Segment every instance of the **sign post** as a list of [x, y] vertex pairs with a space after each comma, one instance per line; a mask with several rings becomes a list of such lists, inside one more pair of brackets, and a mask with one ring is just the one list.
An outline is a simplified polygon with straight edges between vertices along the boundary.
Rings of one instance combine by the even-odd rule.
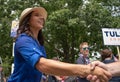
[[18, 20], [14, 20], [13, 19], [11, 28], [11, 32], [10, 36], [14, 38], [15, 38], [17, 34], [18, 24], [19, 26], [19, 21]]
[[117, 46], [117, 50], [119, 58], [120, 61], [120, 53], [119, 49], [120, 43], [120, 29], [106, 28], [102, 28], [103, 38], [104, 41], [104, 45], [113, 45]]
[[[15, 43], [14, 40], [17, 35], [17, 30], [19, 25], [19, 21], [17, 20], [13, 20], [12, 23], [11, 28], [11, 32], [10, 36], [13, 38], [13, 42], [12, 55], [14, 58], [14, 47]], [[13, 73], [14, 68], [14, 64], [12, 64], [11, 69], [11, 73]]]
[[117, 46], [117, 50], [119, 59], [120, 61], [120, 51], [118, 50], [120, 50], [119, 47], [120, 46]]

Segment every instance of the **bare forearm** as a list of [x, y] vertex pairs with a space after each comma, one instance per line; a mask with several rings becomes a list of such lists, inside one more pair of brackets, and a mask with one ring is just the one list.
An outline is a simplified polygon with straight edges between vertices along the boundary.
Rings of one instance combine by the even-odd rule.
[[60, 75], [69, 76], [77, 75], [80, 76], [88, 76], [86, 75], [90, 74], [90, 66], [84, 65], [73, 64], [65, 63], [61, 62], [48, 59], [42, 58], [41, 58], [37, 65], [36, 66], [36, 67], [38, 70], [48, 74]]
[[113, 76], [120, 76], [120, 60], [119, 62], [116, 62], [108, 64], [107, 65], [109, 73], [110, 71]]

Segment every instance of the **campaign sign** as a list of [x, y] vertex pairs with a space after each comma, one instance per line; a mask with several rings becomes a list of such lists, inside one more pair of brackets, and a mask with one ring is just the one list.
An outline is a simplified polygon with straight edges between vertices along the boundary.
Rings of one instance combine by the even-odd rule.
[[102, 28], [103, 37], [104, 45], [120, 45], [120, 29], [116, 29], [108, 28]]
[[13, 19], [11, 28], [11, 32], [10, 36], [14, 38], [15, 38], [17, 34], [18, 24], [19, 26], [19, 21], [18, 20], [14, 20]]

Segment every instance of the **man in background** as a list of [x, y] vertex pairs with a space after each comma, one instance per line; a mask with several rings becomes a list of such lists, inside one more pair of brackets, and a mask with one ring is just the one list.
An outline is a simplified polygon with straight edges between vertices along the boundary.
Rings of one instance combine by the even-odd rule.
[[[86, 42], [82, 42], [84, 43], [81, 43], [79, 47], [80, 51], [78, 55], [79, 55], [78, 59], [76, 61], [77, 64], [86, 64], [86, 65], [90, 63], [89, 56], [89, 44]], [[86, 78], [82, 77], [78, 77], [78, 82], [89, 82]]]

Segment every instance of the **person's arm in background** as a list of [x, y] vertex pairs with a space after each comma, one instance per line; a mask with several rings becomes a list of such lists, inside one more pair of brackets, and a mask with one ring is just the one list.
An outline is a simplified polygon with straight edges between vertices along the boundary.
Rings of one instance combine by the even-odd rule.
[[[91, 70], [92, 70], [97, 66], [98, 66], [104, 69], [109, 71], [112, 75], [113, 76], [120, 76], [120, 61], [112, 63], [106, 64], [103, 63], [99, 61], [95, 61], [91, 63]], [[92, 81], [95, 82], [100, 82], [96, 80], [98, 80], [98, 77], [97, 76], [89, 75], [88, 74], [87, 79]]]

